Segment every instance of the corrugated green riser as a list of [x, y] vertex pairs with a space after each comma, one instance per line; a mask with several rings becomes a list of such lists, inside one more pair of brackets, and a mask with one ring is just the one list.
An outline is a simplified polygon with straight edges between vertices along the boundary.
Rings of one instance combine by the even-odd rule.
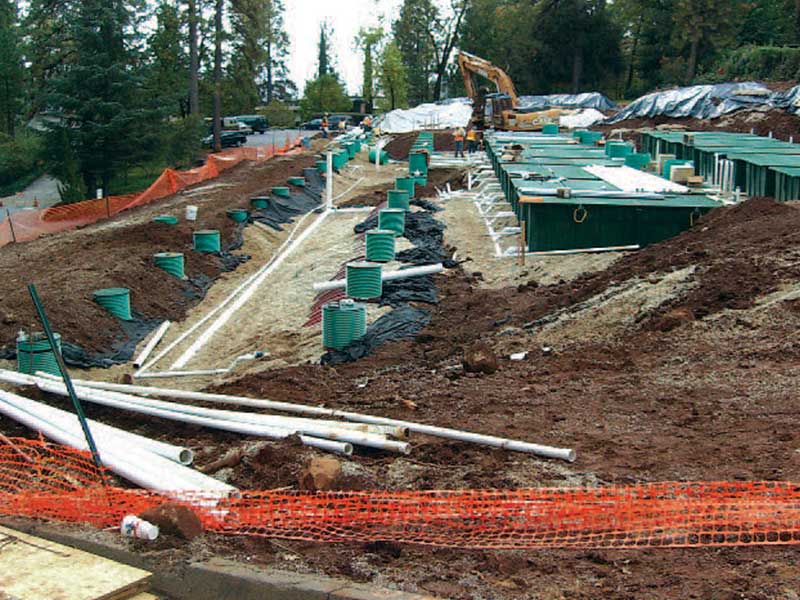
[[366, 260], [373, 262], [389, 262], [395, 259], [395, 237], [391, 234], [368, 234], [366, 236]]
[[382, 294], [382, 281], [380, 268], [369, 269], [365, 268], [349, 268], [348, 266], [346, 280], [346, 291], [348, 298], [365, 299], [379, 298]]
[[337, 304], [323, 306], [323, 344], [324, 348], [343, 349], [354, 341], [363, 337], [366, 332], [366, 307], [362, 304], [356, 304], [356, 308], [340, 309]]
[[526, 203], [519, 205], [520, 219], [525, 221], [529, 251], [545, 251], [635, 245], [645, 246], [674, 236], [690, 228], [692, 219], [697, 220], [699, 214], [708, 212], [708, 208], [693, 209], [689, 207], [673, 208], [653, 208], [637, 206], [626, 207], [622, 206], [594, 205], [586, 206], [587, 216], [582, 224], [575, 223], [575, 216], [580, 221], [583, 217], [583, 212], [579, 210], [577, 216], [574, 211], [579, 208], [573, 203], [558, 204], [554, 203]]
[[384, 210], [379, 212], [379, 228], [395, 231], [399, 235], [403, 234], [405, 230], [405, 212], [400, 212], [396, 213], [392, 212], [388, 212]]
[[113, 315], [120, 319], [128, 321], [132, 319], [130, 300], [130, 291], [124, 288], [111, 288], [104, 290], [96, 290], [93, 295], [95, 301]]
[[[17, 371], [21, 373], [30, 374], [34, 374], [38, 371], [42, 371], [52, 375], [60, 375], [55, 357], [50, 348], [49, 342], [44, 334], [40, 334], [32, 341], [17, 341]], [[61, 351], [61, 336], [57, 333], [53, 333], [58, 350]]]
[[220, 236], [218, 231], [214, 233], [195, 233], [193, 237], [194, 241], [194, 249], [199, 252], [208, 253], [219, 252], [221, 247], [220, 244]]
[[154, 258], [155, 265], [177, 278], [182, 279], [185, 277], [184, 264], [184, 256], [181, 254], [164, 254], [160, 255], [156, 255]]

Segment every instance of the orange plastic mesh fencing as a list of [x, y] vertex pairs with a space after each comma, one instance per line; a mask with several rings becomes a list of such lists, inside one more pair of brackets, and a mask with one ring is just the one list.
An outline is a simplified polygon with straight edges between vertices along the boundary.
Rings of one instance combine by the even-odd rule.
[[22, 211], [0, 220], [0, 247], [13, 241], [28, 241], [44, 235], [58, 232], [89, 224], [115, 215], [123, 211], [172, 195], [189, 186], [217, 177], [223, 172], [245, 161], [263, 162], [278, 154], [286, 154], [300, 143], [301, 138], [298, 134], [294, 139], [287, 139], [284, 148], [274, 148], [270, 146], [234, 148], [210, 155], [204, 165], [187, 171], [165, 170], [144, 192], [91, 200], [37, 210]]
[[15, 439], [0, 447], [0, 514], [91, 524], [100, 527], [117, 526], [126, 514], [138, 514], [165, 501], [165, 496], [190, 506], [199, 515], [206, 529], [220, 533], [324, 542], [398, 542], [462, 548], [608, 548], [779, 545], [800, 544], [800, 485], [788, 482], [673, 482], [597, 488], [560, 488], [400, 492], [381, 491], [310, 493], [279, 491], [248, 491], [229, 497], [199, 493], [160, 494], [144, 491], [102, 486], [102, 474], [94, 468], [88, 454], [39, 441]]

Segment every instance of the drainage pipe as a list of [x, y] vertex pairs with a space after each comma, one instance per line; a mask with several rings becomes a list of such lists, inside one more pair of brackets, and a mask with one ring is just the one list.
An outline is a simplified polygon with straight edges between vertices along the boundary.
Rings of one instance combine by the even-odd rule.
[[[237, 490], [233, 487], [149, 452], [136, 449], [126, 442], [116, 443], [111, 436], [100, 436], [97, 441], [104, 465], [122, 477], [144, 488], [163, 492], [192, 491], [215, 491], [229, 493]], [[26, 426], [59, 443], [84, 451], [89, 450], [86, 441], [81, 435], [75, 435], [44, 419], [21, 408], [26, 398], [0, 390], [0, 413]], [[206, 485], [199, 485], [200, 480]]]
[[167, 320], [162, 323], [151, 338], [140, 354], [138, 355], [133, 364], [135, 368], [139, 369], [144, 365], [146, 360], [164, 336], [171, 323]]
[[133, 377], [138, 377], [144, 372], [150, 369], [176, 347], [185, 340], [221, 310], [229, 303], [240, 293], [253, 283], [277, 258], [290, 243], [293, 239], [295, 234], [306, 220], [314, 213], [310, 212], [304, 215], [296, 224], [289, 236], [282, 244], [274, 256], [262, 267], [250, 276], [235, 289], [219, 304], [210, 311], [201, 319], [171, 343], [158, 354], [135, 373]]
[[[616, 252], [641, 250], [639, 245], [628, 245], [626, 246], [598, 247], [594, 248], [545, 251], [526, 252], [525, 256], [541, 257], [591, 253]], [[520, 252], [516, 251], [502, 256], [506, 257], [518, 257]]]
[[[128, 443], [188, 467], [192, 463], [195, 455], [189, 448], [177, 446], [135, 434], [91, 419], [86, 419], [93, 433], [100, 436], [119, 438], [121, 442]], [[74, 414], [33, 400], [24, 399], [28, 401], [21, 408], [46, 420], [75, 435], [79, 435], [82, 433], [77, 429], [78, 423]]]
[[[82, 400], [124, 410], [211, 428], [276, 439], [283, 439], [296, 434], [310, 436], [406, 454], [410, 454], [410, 443], [391, 441], [380, 435], [353, 430], [321, 426], [309, 420], [308, 424], [290, 422], [281, 424], [266, 415], [211, 409], [142, 398], [126, 394], [76, 386], [76, 393]], [[57, 381], [24, 375], [8, 371], [0, 371], [0, 380], [21, 385], [30, 385], [31, 381], [43, 391], [60, 395], [67, 395], [66, 387]]]
[[493, 436], [399, 420], [321, 407], [237, 396], [150, 387], [130, 386], [119, 384], [101, 384], [133, 393], [165, 397], [234, 404], [308, 415], [338, 418], [356, 422], [404, 427], [413, 432], [442, 438], [479, 444], [574, 462], [577, 456], [573, 449], [558, 448]]
[[[382, 281], [390, 281], [403, 279], [413, 277], [428, 275], [440, 273], [444, 271], [444, 266], [440, 262], [439, 264], [429, 265], [397, 270], [382, 274]], [[312, 288], [316, 291], [323, 291], [346, 288], [346, 279], [314, 283]]]
[[288, 246], [270, 262], [269, 266], [261, 272], [250, 284], [216, 319], [171, 366], [169, 370], [178, 370], [185, 366], [196, 354], [233, 316], [244, 304], [248, 302], [267, 277], [283, 263], [285, 259], [309, 237], [326, 219], [333, 212], [327, 209]]

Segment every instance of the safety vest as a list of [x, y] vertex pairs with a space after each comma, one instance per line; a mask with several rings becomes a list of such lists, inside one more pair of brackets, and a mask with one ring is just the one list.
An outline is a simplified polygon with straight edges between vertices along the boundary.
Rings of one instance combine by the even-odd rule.
[[464, 141], [464, 135], [463, 131], [459, 129], [454, 132], [454, 140], [458, 142], [459, 141]]
[[469, 130], [466, 135], [466, 139], [469, 141], [475, 141], [476, 139], [476, 135], [474, 130]]

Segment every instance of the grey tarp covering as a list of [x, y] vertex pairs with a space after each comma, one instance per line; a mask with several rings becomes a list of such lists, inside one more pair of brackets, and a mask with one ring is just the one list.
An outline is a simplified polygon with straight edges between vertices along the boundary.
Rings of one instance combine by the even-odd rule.
[[768, 88], [756, 82], [742, 82], [711, 85], [701, 85], [674, 89], [648, 94], [639, 98], [610, 118], [605, 122], [614, 123], [633, 118], [650, 118], [658, 116], [677, 118], [691, 117], [705, 119], [713, 119], [740, 109], [773, 104], [775, 97]]
[[519, 99], [521, 109], [530, 110], [545, 110], [551, 108], [582, 108], [586, 109], [591, 108], [601, 111], [606, 111], [617, 110], [618, 106], [602, 93], [596, 92], [588, 92], [577, 94], [561, 94], [522, 96]]
[[779, 92], [773, 95], [771, 102], [775, 107], [785, 109], [791, 113], [800, 114], [800, 84], [784, 92]]

